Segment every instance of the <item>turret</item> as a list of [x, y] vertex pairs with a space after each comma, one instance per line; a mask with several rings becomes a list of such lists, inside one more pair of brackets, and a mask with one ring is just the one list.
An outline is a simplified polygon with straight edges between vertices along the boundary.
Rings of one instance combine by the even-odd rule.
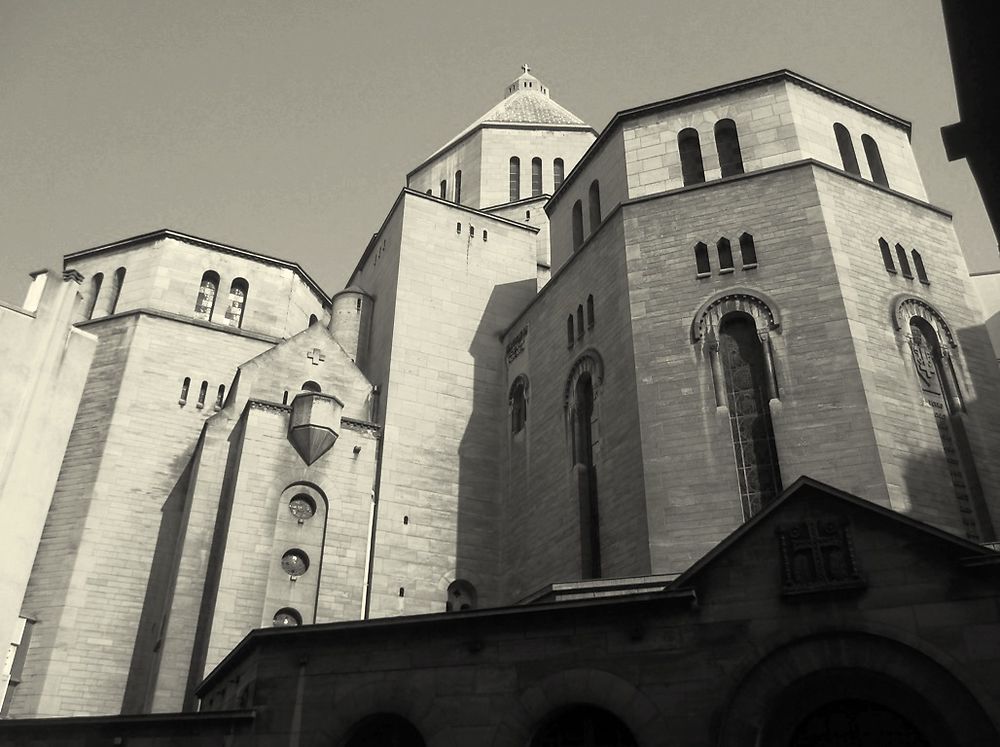
[[333, 295], [332, 302], [331, 319], [329, 329], [337, 341], [363, 371], [366, 364], [369, 331], [374, 300], [367, 292], [356, 286], [351, 286]]

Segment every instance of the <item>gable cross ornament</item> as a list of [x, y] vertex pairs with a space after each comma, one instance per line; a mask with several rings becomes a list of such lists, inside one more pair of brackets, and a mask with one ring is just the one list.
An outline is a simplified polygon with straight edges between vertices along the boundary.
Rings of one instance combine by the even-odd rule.
[[307, 353], [306, 357], [310, 359], [313, 365], [319, 365], [320, 362], [325, 360], [325, 356], [323, 352], [319, 348], [315, 348]]

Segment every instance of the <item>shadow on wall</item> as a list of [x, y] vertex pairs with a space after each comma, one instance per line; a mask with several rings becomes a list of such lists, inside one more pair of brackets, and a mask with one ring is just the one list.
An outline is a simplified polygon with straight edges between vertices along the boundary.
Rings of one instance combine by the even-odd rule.
[[[536, 279], [498, 285], [492, 290], [469, 349], [474, 362], [474, 377], [471, 414], [459, 446], [458, 509], [456, 527], [455, 581], [467, 581], [474, 590], [479, 606], [495, 606], [509, 602], [501, 597], [500, 577], [502, 554], [503, 483], [502, 470], [507, 454], [503, 447], [509, 413], [506, 392], [506, 363], [500, 335], [536, 293]], [[464, 586], [454, 583], [447, 591], [450, 608], [457, 611], [470, 601], [462, 596]]]

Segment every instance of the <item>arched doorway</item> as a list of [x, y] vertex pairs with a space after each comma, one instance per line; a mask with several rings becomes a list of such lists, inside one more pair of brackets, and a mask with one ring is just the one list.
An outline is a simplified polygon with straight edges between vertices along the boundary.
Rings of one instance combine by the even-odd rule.
[[636, 741], [627, 726], [618, 717], [603, 709], [589, 705], [580, 704], [567, 707], [556, 712], [544, 721], [532, 739], [529, 747], [636, 747]]
[[828, 703], [807, 714], [795, 728], [788, 747], [932, 747], [913, 723], [893, 710], [881, 704], [859, 699], [849, 698]]
[[369, 716], [361, 720], [351, 731], [349, 736], [344, 743], [344, 747], [425, 747], [425, 742], [419, 731], [406, 719], [398, 715], [387, 713], [382, 713]]

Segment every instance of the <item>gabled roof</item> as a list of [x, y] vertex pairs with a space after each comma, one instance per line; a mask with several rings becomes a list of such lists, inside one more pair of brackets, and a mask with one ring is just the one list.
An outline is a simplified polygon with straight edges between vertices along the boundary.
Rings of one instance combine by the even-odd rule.
[[773, 514], [794, 501], [808, 500], [818, 494], [824, 498], [844, 503], [856, 509], [874, 514], [907, 530], [924, 535], [928, 540], [950, 545], [963, 556], [963, 563], [969, 565], [1000, 564], [1000, 553], [968, 540], [836, 488], [807, 476], [801, 476], [775, 500], [738, 528], [691, 566], [670, 585], [670, 589], [677, 590], [691, 586], [694, 580], [707, 566], [711, 565]]

